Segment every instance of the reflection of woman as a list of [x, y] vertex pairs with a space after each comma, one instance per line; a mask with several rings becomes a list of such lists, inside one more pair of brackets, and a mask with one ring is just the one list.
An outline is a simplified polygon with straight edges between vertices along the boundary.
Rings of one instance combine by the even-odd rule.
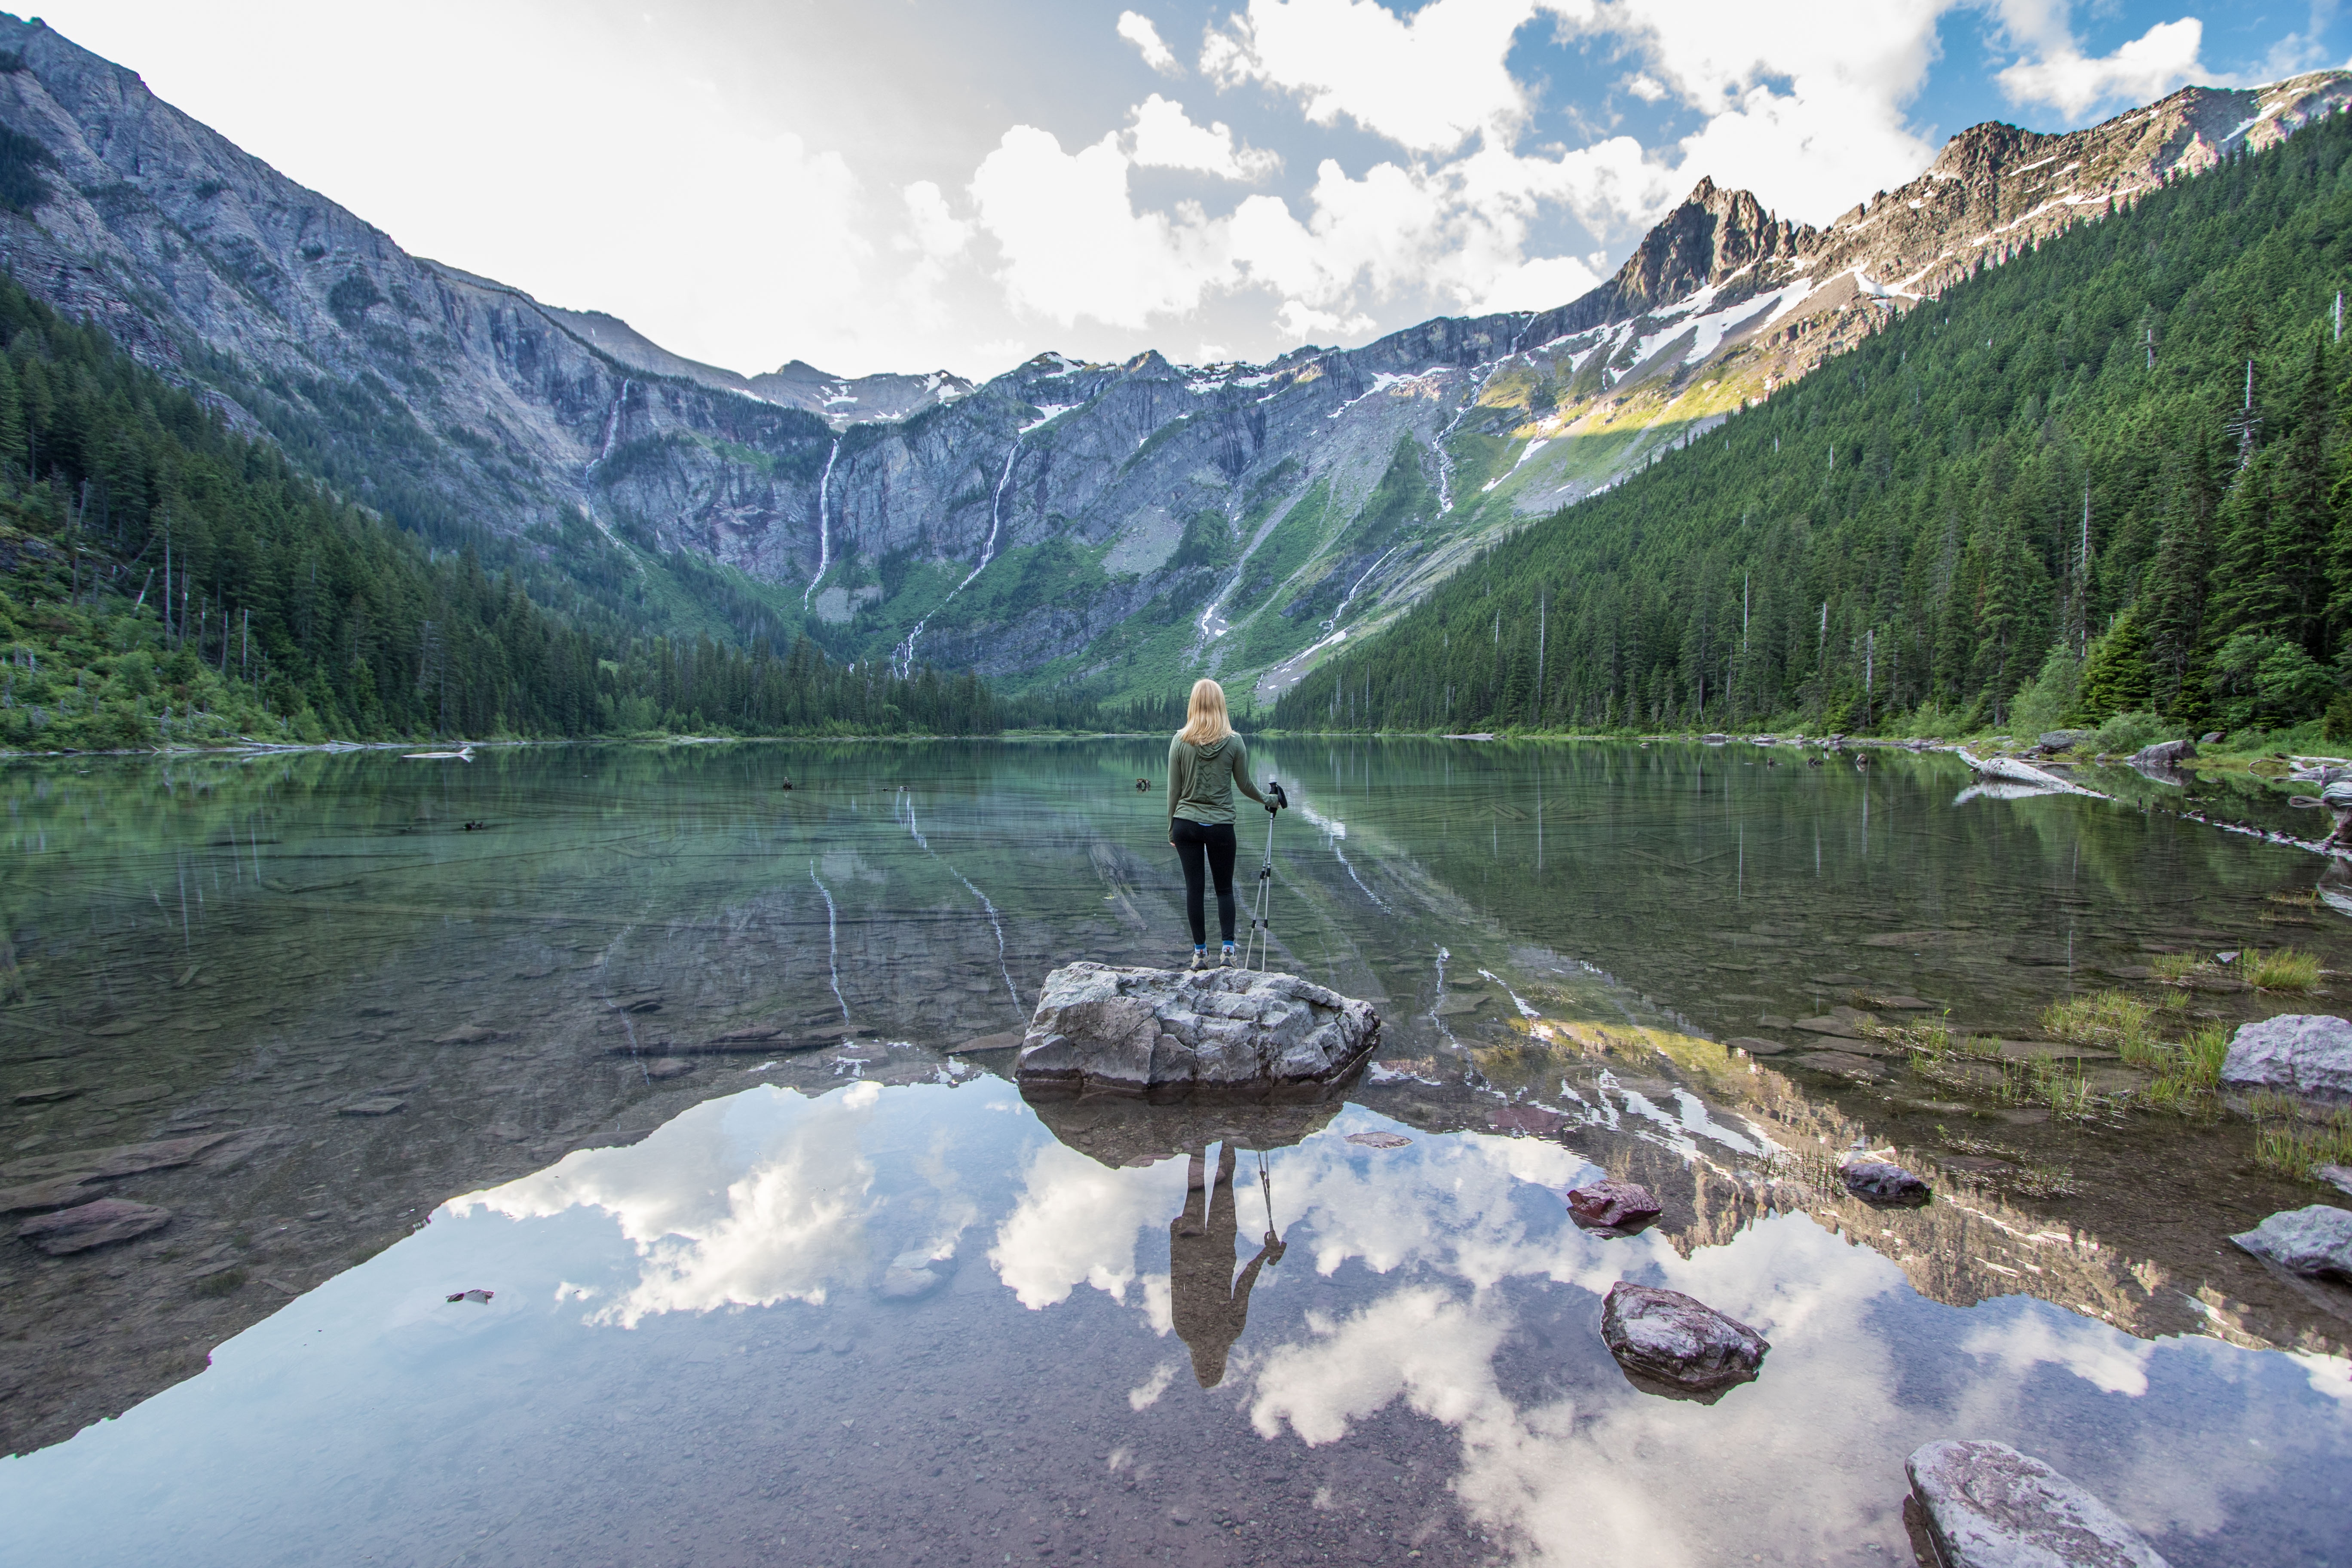
[[1234, 1279], [1233, 1268], [1238, 1226], [1234, 1188], [1235, 1152], [1229, 1141], [1222, 1147], [1213, 1191], [1205, 1183], [1205, 1145], [1190, 1155], [1186, 1209], [1170, 1225], [1171, 1314], [1176, 1331], [1188, 1346], [1198, 1383], [1204, 1388], [1215, 1387], [1223, 1377], [1228, 1352], [1245, 1325], [1248, 1300], [1262, 1266], [1280, 1259], [1286, 1246], [1269, 1230], [1259, 1252]]
[[1232, 790], [1235, 786], [1271, 813], [1276, 809], [1248, 778], [1246, 747], [1231, 728], [1224, 692], [1215, 680], [1197, 680], [1190, 694], [1187, 724], [1172, 738], [1169, 756], [1168, 805], [1171, 844], [1178, 848], [1186, 881], [1187, 913], [1195, 944], [1192, 969], [1210, 968], [1205, 942], [1204, 871], [1213, 875], [1217, 894], [1223, 967], [1236, 966], [1234, 933], [1236, 910], [1233, 877], [1237, 847]]

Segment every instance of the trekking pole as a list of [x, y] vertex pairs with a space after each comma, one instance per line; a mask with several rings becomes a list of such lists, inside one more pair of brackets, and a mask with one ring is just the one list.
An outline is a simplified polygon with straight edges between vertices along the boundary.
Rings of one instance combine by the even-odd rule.
[[1267, 805], [1268, 829], [1265, 849], [1259, 874], [1251, 925], [1250, 948], [1245, 952], [1244, 968], [1262, 967], [1270, 955], [1270, 897], [1272, 876], [1271, 853], [1275, 817], [1277, 807], [1288, 806], [1286, 795], [1276, 780], [1269, 779], [1265, 787], [1273, 801]]

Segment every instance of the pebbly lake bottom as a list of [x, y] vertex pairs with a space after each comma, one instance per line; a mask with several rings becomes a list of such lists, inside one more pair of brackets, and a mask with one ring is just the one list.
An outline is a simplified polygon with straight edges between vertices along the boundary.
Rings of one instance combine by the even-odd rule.
[[[548, 748], [485, 752], [472, 764], [369, 756], [23, 765], [0, 773], [17, 874], [0, 881], [0, 1198], [27, 1215], [98, 1194], [164, 1212], [155, 1229], [49, 1257], [12, 1237], [0, 1246], [0, 1563], [1905, 1562], [1902, 1458], [1934, 1437], [2014, 1442], [2105, 1498], [2179, 1565], [2352, 1562], [2340, 1522], [2352, 1477], [2352, 1289], [2289, 1279], [2225, 1238], [2288, 1206], [2338, 1200], [2253, 1160], [2254, 1122], [2221, 1107], [2190, 1117], [2105, 1103], [2076, 1117], [2009, 1093], [2008, 1068], [1926, 1073], [1858, 1026], [1867, 1008], [1978, 1036], [2127, 1096], [2147, 1079], [2111, 1052], [2046, 1039], [2041, 1011], [2063, 997], [2122, 989], [2167, 1010], [2168, 1027], [2341, 1007], [2343, 874], [2315, 857], [2200, 826], [2166, 809], [2159, 786], [2212, 815], [2293, 826], [2285, 805], [2239, 780], [2147, 784], [2146, 798], [1985, 798], [1947, 758], [1820, 766], [1783, 749], [1412, 743], [1264, 746], [1299, 807], [1275, 836], [1276, 964], [1373, 1002], [1386, 1021], [1373, 1067], [1340, 1102], [1269, 1111], [1028, 1100], [1013, 1092], [1006, 1047], [1041, 980], [1070, 957], [1168, 963], [1181, 917], [1152, 783], [1160, 744]], [[1668, 1285], [1751, 1323], [1773, 1342], [1760, 1377], [1712, 1406], [1643, 1394], [1601, 1343], [1600, 1299], [1615, 1279]], [[2320, 960], [2318, 989], [2162, 987], [2161, 956], [2294, 943]], [[1599, 1241], [1568, 1224], [1559, 1191], [1593, 1173], [1648, 1184], [1667, 1212], [1653, 1231]], [[1839, 1152], [1890, 1147], [1937, 1184], [1922, 1210], [1872, 1209], [1826, 1175]]]
[[[951, 1084], [751, 1089], [697, 1106], [631, 1147], [578, 1152], [537, 1174], [453, 1200], [424, 1229], [219, 1347], [210, 1370], [62, 1446], [0, 1465], [6, 1561], [188, 1563], [1307, 1562], [1906, 1563], [1903, 1457], [1939, 1436], [1996, 1436], [2046, 1458], [2132, 1520], [2176, 1565], [2344, 1562], [2344, 1479], [2352, 1472], [2352, 1381], [2341, 1358], [2242, 1349], [2209, 1336], [2143, 1339], [2028, 1296], [1955, 1309], [1919, 1296], [1896, 1261], [1839, 1234], [1838, 1215], [1771, 1213], [1716, 1245], [1679, 1248], [1668, 1232], [1599, 1240], [1567, 1222], [1558, 1191], [1601, 1173], [1568, 1142], [1469, 1131], [1435, 1135], [1349, 1105], [1286, 1147], [1204, 1162], [1213, 1270], [1186, 1275], [1187, 1155], [1111, 1168], [1069, 1147], [1002, 1080], [980, 1075]], [[1773, 1342], [1760, 1379], [1706, 1406], [1631, 1386], [1599, 1340], [1600, 1295], [1619, 1278], [1683, 1289], [1756, 1326]], [[1272, 1222], [1285, 1251], [1244, 1279], [1239, 1310], [1220, 1302]]]

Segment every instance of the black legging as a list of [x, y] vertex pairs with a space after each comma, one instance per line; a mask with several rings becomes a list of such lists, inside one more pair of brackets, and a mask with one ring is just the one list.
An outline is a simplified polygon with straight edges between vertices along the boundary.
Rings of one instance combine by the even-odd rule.
[[1229, 946], [1234, 940], [1236, 908], [1234, 876], [1237, 849], [1236, 831], [1232, 824], [1203, 825], [1182, 817], [1172, 818], [1171, 837], [1178, 851], [1186, 880], [1186, 909], [1196, 948], [1205, 944], [1204, 871], [1214, 874], [1222, 942]]

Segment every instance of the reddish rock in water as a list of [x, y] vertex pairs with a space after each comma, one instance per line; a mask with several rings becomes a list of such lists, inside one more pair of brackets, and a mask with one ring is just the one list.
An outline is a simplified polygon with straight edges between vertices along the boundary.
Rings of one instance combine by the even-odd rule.
[[1608, 1179], [1570, 1191], [1565, 1196], [1572, 1220], [1582, 1229], [1611, 1235], [1629, 1235], [1646, 1227], [1659, 1217], [1663, 1208], [1646, 1187], [1628, 1181]]
[[163, 1226], [172, 1216], [169, 1208], [108, 1197], [27, 1220], [18, 1230], [16, 1235], [48, 1255], [61, 1256], [141, 1236]]
[[1605, 1342], [1632, 1382], [1647, 1391], [1710, 1402], [1735, 1385], [1756, 1378], [1769, 1343], [1751, 1328], [1680, 1292], [1621, 1281], [1612, 1287], [1603, 1305], [1602, 1332]]

